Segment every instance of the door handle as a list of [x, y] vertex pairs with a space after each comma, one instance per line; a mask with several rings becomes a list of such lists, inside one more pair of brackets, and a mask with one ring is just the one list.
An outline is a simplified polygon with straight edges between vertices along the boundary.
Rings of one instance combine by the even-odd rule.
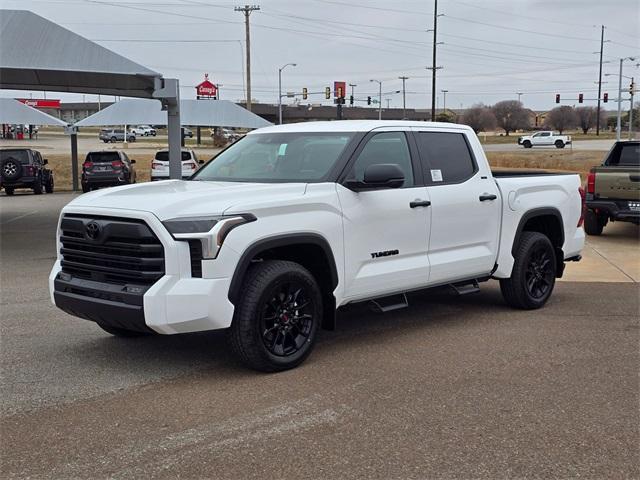
[[495, 200], [497, 199], [497, 195], [493, 194], [482, 194], [484, 195], [480, 195], [479, 199], [481, 202], [484, 201], [490, 201]]
[[430, 201], [420, 200], [410, 201], [410, 208], [424, 207], [428, 207], [432, 204], [431, 203]]

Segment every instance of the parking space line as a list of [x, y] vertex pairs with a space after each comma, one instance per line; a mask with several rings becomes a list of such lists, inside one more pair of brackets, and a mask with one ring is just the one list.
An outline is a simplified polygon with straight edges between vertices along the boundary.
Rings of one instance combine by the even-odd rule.
[[9, 223], [13, 222], [20, 219], [33, 214], [38, 213], [37, 209], [36, 211], [29, 212], [18, 216], [1, 223], [0, 224], [1, 225], [5, 225]]

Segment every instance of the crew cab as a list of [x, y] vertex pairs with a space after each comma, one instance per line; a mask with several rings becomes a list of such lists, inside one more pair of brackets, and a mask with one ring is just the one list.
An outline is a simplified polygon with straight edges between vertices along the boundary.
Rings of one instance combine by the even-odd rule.
[[[158, 151], [157, 150], [151, 165], [151, 173], [150, 175], [151, 181], [164, 180], [169, 180], [169, 153], [168, 149], [163, 149]], [[195, 153], [192, 149], [186, 149], [182, 148], [181, 155], [182, 168], [181, 175], [183, 179], [190, 177], [204, 162], [198, 159]]]
[[622, 221], [640, 224], [640, 141], [618, 141], [612, 147], [601, 166], [592, 168], [587, 179], [586, 204], [587, 209], [584, 226], [585, 232], [589, 235], [600, 235], [609, 221]]
[[137, 136], [156, 136], [157, 133], [155, 129], [150, 126], [146, 125], [139, 125], [139, 126], [131, 128], [130, 131]]
[[551, 131], [541, 131], [531, 135], [520, 136], [517, 143], [525, 148], [531, 148], [534, 146], [554, 146], [557, 148], [563, 148], [567, 145], [573, 143], [570, 135], [562, 135], [557, 132]]
[[335, 329], [336, 310], [350, 303], [370, 301], [381, 312], [408, 306], [406, 292], [449, 284], [459, 294], [478, 291], [480, 282], [498, 279], [506, 303], [518, 309], [536, 309], [546, 304], [567, 261], [579, 260], [584, 241], [581, 188], [579, 175], [509, 170], [492, 173], [480, 143], [470, 127], [455, 124], [400, 121], [332, 121], [281, 125], [253, 131], [221, 152], [188, 180], [169, 180], [94, 192], [76, 198], [62, 209], [58, 231], [58, 254], [49, 279], [52, 301], [65, 312], [94, 322], [113, 335], [169, 334], [226, 329], [234, 352], [248, 366], [259, 371], [277, 371], [296, 367], [311, 353], [319, 328]]
[[0, 189], [4, 188], [6, 195], [14, 195], [15, 189], [31, 189], [36, 194], [49, 193], [53, 193], [54, 187], [54, 176], [52, 171], [48, 167], [48, 159], [43, 159], [39, 151], [25, 148], [0, 149]]

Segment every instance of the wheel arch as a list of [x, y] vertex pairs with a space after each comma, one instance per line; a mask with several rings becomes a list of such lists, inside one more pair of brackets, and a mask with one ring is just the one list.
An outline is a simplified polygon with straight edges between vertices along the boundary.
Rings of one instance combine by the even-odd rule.
[[263, 259], [276, 259], [293, 261], [300, 264], [309, 270], [320, 285], [322, 291], [324, 308], [322, 327], [329, 330], [335, 329], [335, 323], [336, 301], [333, 293], [339, 282], [338, 272], [333, 252], [328, 241], [321, 235], [314, 233], [297, 233], [272, 236], [258, 241], [250, 245], [242, 254], [232, 277], [228, 297], [235, 306], [240, 298], [242, 285], [247, 272], [252, 262]]
[[530, 231], [541, 233], [549, 238], [556, 252], [556, 267], [557, 276], [561, 278], [564, 268], [564, 253], [562, 249], [565, 240], [564, 235], [564, 225], [562, 215], [558, 209], [551, 207], [538, 208], [527, 211], [521, 218], [518, 225], [511, 250], [512, 255], [515, 255], [516, 249], [520, 242], [523, 232]]

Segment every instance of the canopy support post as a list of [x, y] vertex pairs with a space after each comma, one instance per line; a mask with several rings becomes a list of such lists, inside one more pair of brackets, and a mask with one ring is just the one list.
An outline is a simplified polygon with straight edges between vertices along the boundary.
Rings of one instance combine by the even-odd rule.
[[167, 122], [169, 157], [169, 175], [170, 179], [182, 179], [181, 144], [181, 129], [180, 112], [179, 81], [176, 79], [170, 79], [156, 78], [156, 88], [153, 94], [154, 97], [160, 99], [164, 107], [167, 111]]
[[78, 142], [77, 133], [73, 133], [70, 135], [71, 143], [71, 158], [72, 166], [71, 164], [72, 174], [72, 179], [73, 191], [75, 192], [79, 190], [78, 173], [79, 173], [78, 156]]

